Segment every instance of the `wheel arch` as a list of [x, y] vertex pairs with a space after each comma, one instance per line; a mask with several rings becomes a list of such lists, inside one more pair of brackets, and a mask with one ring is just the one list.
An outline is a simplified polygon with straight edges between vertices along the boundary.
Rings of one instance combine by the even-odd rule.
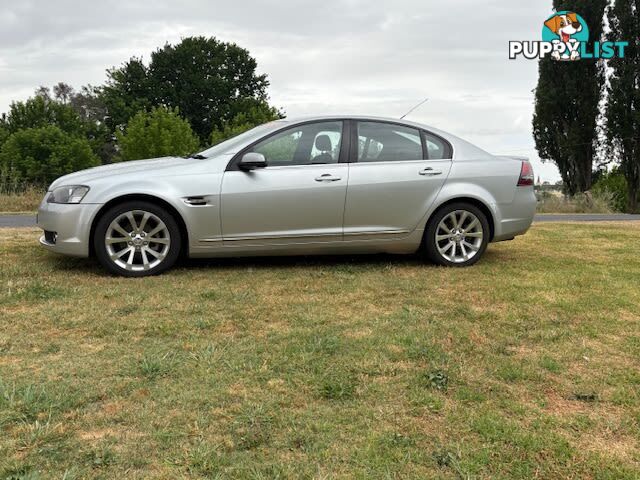
[[455, 203], [468, 203], [476, 207], [484, 213], [489, 224], [490, 232], [489, 242], [491, 242], [495, 235], [495, 217], [492, 211], [487, 204], [478, 198], [467, 196], [460, 196], [447, 199], [447, 200], [437, 206], [430, 215], [426, 223], [427, 226], [431, 220], [436, 214], [439, 211], [449, 205]]
[[148, 194], [125, 194], [113, 198], [103, 205], [93, 218], [90, 231], [89, 244], [89, 256], [95, 256], [94, 243], [95, 232], [99, 219], [111, 208], [119, 204], [130, 201], [144, 201], [152, 203], [165, 209], [171, 214], [176, 221], [180, 230], [181, 244], [180, 257], [188, 256], [189, 244], [189, 236], [185, 221], [182, 216], [175, 207], [165, 200], [156, 196]]

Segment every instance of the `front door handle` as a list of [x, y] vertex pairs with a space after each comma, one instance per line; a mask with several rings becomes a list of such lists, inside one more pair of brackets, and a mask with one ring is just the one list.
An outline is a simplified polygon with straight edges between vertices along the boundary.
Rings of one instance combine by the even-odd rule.
[[435, 170], [431, 167], [428, 167], [418, 172], [420, 175], [425, 176], [434, 176], [441, 175], [443, 172], [440, 170]]
[[319, 177], [316, 177], [315, 180], [317, 182], [333, 182], [341, 180], [341, 177], [336, 177], [331, 174], [324, 174]]

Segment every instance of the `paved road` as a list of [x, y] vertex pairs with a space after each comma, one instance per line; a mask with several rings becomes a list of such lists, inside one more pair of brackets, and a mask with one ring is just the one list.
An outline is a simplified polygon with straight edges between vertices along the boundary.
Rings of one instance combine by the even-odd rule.
[[[535, 216], [535, 221], [540, 222], [566, 222], [570, 221], [585, 222], [610, 221], [640, 221], [640, 215], [633, 215], [615, 214], [611, 215], [593, 214], [576, 214], [578, 215], [568, 214], [557, 215], [549, 214]], [[0, 228], [13, 227], [30, 227], [35, 225], [35, 216], [23, 215], [5, 215], [0, 217]]]
[[2, 215], [0, 218], [0, 228], [7, 227], [26, 227], [35, 226], [35, 216], [27, 215]]
[[537, 222], [587, 222], [610, 221], [640, 221], [640, 215], [618, 214], [542, 214], [540, 215], [536, 215], [535, 220]]

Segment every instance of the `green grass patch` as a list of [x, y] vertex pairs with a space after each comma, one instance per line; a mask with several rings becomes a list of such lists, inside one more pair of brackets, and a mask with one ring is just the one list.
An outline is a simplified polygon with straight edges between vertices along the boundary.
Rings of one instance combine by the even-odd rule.
[[640, 260], [636, 247], [640, 224], [614, 224], [536, 224], [524, 238], [490, 246], [484, 259], [471, 269], [447, 269], [421, 264], [416, 258], [383, 256], [191, 261], [158, 278], [126, 279], [106, 275], [94, 261], [62, 258], [38, 248], [36, 229], [0, 229], [0, 479], [167, 478], [269, 479], [328, 478], [550, 478], [633, 479], [640, 470], [640, 288]]

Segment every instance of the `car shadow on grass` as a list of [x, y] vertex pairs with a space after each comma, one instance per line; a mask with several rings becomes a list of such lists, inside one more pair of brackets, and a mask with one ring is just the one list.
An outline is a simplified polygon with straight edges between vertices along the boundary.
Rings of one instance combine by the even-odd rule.
[[200, 269], [267, 268], [343, 267], [352, 266], [371, 267], [381, 267], [389, 265], [400, 266], [432, 265], [421, 260], [416, 256], [406, 255], [376, 254], [367, 255], [320, 255], [298, 256], [264, 256], [203, 259], [182, 259], [178, 265], [189, 269]]
[[[418, 254], [411, 255], [391, 254], [349, 254], [343, 255], [274, 256], [261, 256], [195, 259], [187, 258], [181, 258], [172, 269], [165, 273], [186, 273], [191, 271], [240, 269], [315, 268], [321, 267], [328, 268], [348, 268], [353, 267], [362, 268], [411, 267], [422, 266], [426, 268], [444, 268], [422, 259]], [[95, 258], [75, 258], [53, 255], [47, 255], [46, 261], [52, 270], [74, 274], [83, 274], [103, 276], [113, 276], [104, 270]], [[489, 248], [477, 265], [493, 265], [508, 260], [506, 255], [499, 250]]]
[[[351, 254], [347, 255], [319, 255], [297, 256], [268, 256], [238, 257], [203, 259], [194, 259], [182, 258], [176, 266], [197, 270], [201, 269], [266, 268], [292, 268], [319, 267], [342, 268], [351, 266], [380, 268], [389, 267], [422, 266], [430, 268], [439, 268], [439, 266], [427, 260], [423, 260], [418, 254], [409, 255], [395, 254]], [[498, 263], [505, 259], [505, 255], [501, 252], [494, 249], [487, 249], [477, 265]]]

